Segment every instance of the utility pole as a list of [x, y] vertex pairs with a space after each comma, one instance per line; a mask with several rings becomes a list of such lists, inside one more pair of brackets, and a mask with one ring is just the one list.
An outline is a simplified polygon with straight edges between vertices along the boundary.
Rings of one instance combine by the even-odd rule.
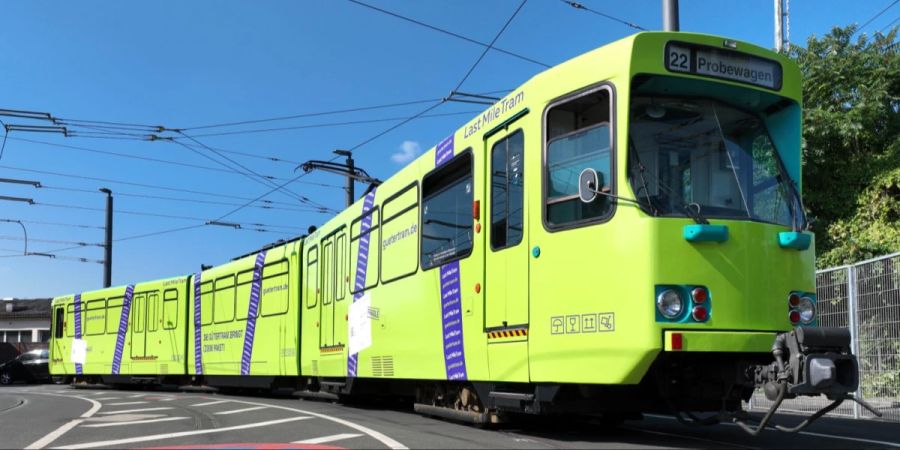
[[774, 0], [774, 35], [775, 51], [778, 52], [789, 49], [789, 0]]
[[113, 221], [113, 199], [111, 190], [107, 188], [100, 188], [100, 192], [107, 194], [106, 211], [105, 242], [104, 248], [105, 252], [104, 259], [104, 287], [111, 287], [112, 251]]
[[680, 31], [679, 18], [679, 11], [678, 0], [662, 0], [663, 16], [663, 31]]
[[370, 176], [366, 171], [355, 166], [351, 151], [345, 150], [335, 150], [334, 153], [340, 156], [346, 156], [345, 164], [342, 164], [329, 161], [311, 160], [304, 163], [298, 167], [307, 172], [317, 169], [338, 174], [346, 177], [346, 207], [351, 206], [355, 200], [355, 192], [354, 183], [357, 181], [370, 184], [370, 186], [377, 186], [381, 184], [381, 180]]
[[[355, 200], [355, 181], [352, 176], [348, 176], [346, 182], [346, 193], [347, 195], [346, 206], [351, 206]], [[355, 170], [354, 161], [352, 157], [352, 152], [348, 150], [335, 150], [334, 153], [340, 156], [346, 156], [345, 165], [349, 174], [353, 174]]]

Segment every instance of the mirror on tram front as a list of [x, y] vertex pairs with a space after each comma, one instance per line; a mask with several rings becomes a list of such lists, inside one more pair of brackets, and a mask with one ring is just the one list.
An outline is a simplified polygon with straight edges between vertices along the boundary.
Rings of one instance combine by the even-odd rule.
[[592, 168], [585, 168], [579, 175], [578, 193], [581, 201], [585, 203], [591, 203], [597, 196], [597, 187], [600, 186], [600, 175]]

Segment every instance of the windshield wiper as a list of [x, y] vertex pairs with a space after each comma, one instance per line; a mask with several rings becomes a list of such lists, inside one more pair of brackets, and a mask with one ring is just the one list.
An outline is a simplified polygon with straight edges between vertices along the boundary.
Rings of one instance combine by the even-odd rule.
[[[670, 198], [672, 198], [679, 202], [681, 206], [688, 216], [698, 224], [706, 225], [710, 222], [702, 215], [700, 205], [696, 203], [688, 203], [683, 200], [680, 195], [660, 181], [655, 175], [650, 174], [656, 182], [657, 186], [664, 189], [670, 194]], [[655, 217], [658, 215], [658, 210], [652, 202], [646, 182], [644, 178], [645, 167], [640, 160], [637, 150], [629, 136], [630, 154], [634, 159], [637, 164], [639, 177], [642, 183], [642, 189]]]
[[645, 167], [640, 160], [633, 142], [630, 135], [628, 139], [629, 143], [629, 154], [638, 168], [638, 176], [641, 182], [641, 191], [643, 191], [647, 204], [650, 208], [653, 216], [658, 216], [659, 210], [653, 203], [649, 193], [649, 189], [645, 178], [644, 177]]

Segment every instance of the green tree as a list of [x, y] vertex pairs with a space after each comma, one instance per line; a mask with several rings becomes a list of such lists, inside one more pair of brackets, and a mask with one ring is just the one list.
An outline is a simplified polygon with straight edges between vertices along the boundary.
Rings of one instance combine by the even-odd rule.
[[806, 205], [815, 221], [814, 228], [817, 237], [818, 265], [824, 267], [852, 262], [886, 253], [900, 251], [900, 46], [894, 43], [897, 32], [896, 28], [886, 35], [878, 33], [871, 37], [864, 34], [856, 35], [856, 25], [843, 28], [835, 28], [823, 38], [810, 37], [805, 48], [793, 47], [790, 54], [798, 63], [803, 74], [804, 114], [803, 147], [804, 175], [803, 192]]

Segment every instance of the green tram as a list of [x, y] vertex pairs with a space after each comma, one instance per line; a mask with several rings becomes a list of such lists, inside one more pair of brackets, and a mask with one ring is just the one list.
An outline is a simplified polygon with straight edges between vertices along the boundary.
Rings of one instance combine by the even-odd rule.
[[55, 375], [110, 383], [167, 382], [294, 389], [301, 395], [333, 398], [366, 394], [413, 396], [419, 412], [477, 422], [501, 420], [508, 413], [586, 413], [618, 418], [649, 411], [676, 412], [681, 419], [709, 422], [694, 413], [706, 412], [740, 421], [741, 401], [762, 385], [773, 400], [824, 393], [838, 404], [856, 390], [859, 371], [845, 330], [816, 328], [814, 244], [800, 198], [801, 81], [798, 66], [782, 55], [742, 42], [701, 34], [644, 32], [607, 45], [537, 74], [308, 236], [281, 243], [196, 274], [55, 298], [51, 372]]

